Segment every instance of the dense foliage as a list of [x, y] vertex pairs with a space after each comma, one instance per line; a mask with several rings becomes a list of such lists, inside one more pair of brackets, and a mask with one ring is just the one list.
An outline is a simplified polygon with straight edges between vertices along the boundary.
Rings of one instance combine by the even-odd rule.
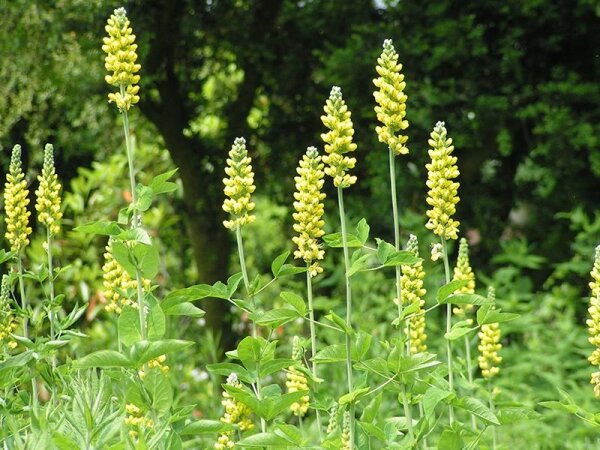
[[[0, 435], [8, 448], [227, 448], [233, 440], [243, 447], [342, 447], [355, 440], [357, 448], [589, 448], [598, 444], [585, 315], [589, 280], [600, 223], [595, 196], [600, 177], [596, 148], [600, 122], [597, 41], [600, 12], [593, 2], [438, 2], [426, 8], [415, 2], [132, 2], [127, 8], [137, 36], [132, 39], [117, 12], [105, 33], [101, 28], [114, 2], [20, 1], [2, 3], [0, 138], [7, 181], [4, 200], [7, 241], [0, 309], [2, 343]], [[597, 347], [597, 267], [591, 275], [590, 342]], [[102, 62], [104, 50], [112, 92], [107, 103]], [[125, 147], [118, 131], [125, 117]], [[28, 224], [27, 209], [39, 220]], [[583, 418], [574, 427], [570, 414]], [[287, 260], [292, 251], [300, 264]]]

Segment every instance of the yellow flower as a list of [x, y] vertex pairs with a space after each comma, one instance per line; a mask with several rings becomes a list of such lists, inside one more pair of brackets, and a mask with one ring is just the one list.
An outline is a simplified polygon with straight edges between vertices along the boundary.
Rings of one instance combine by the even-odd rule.
[[[222, 404], [225, 408], [224, 413], [220, 420], [224, 423], [235, 425], [237, 424], [240, 431], [244, 431], [253, 429], [254, 425], [250, 417], [252, 413], [249, 407], [239, 402], [224, 390]], [[215, 450], [221, 450], [234, 448], [235, 444], [232, 439], [233, 431], [226, 431], [221, 433], [217, 441], [214, 445]], [[234, 387], [241, 388], [242, 384], [235, 373], [231, 373], [227, 379], [227, 384]]]
[[[596, 348], [588, 358], [589, 362], [596, 367], [600, 367], [600, 245], [596, 247], [594, 264], [590, 275], [592, 280], [589, 284], [591, 290], [590, 305], [588, 309], [590, 318], [586, 320], [586, 323], [590, 337], [587, 340]], [[596, 396], [600, 398], [600, 373], [597, 372], [592, 375], [592, 382], [595, 386], [594, 391]]]
[[60, 230], [60, 221], [62, 217], [60, 191], [61, 187], [55, 170], [53, 152], [53, 146], [50, 144], [45, 144], [44, 163], [41, 175], [38, 176], [39, 186], [36, 192], [36, 209], [38, 213], [38, 220], [47, 227], [52, 235], [57, 234]]
[[318, 239], [324, 235], [324, 222], [322, 218], [324, 211], [323, 201], [325, 194], [321, 192], [324, 182], [323, 164], [315, 147], [309, 147], [299, 164], [297, 170], [298, 176], [295, 177], [296, 188], [294, 206], [295, 212], [293, 216], [295, 223], [293, 227], [298, 234], [291, 239], [298, 247], [294, 254], [295, 258], [302, 259], [310, 266], [311, 276], [315, 276], [323, 270], [316, 261], [324, 259], [324, 251], [319, 243]]
[[355, 167], [356, 159], [352, 157], [344, 156], [344, 154], [354, 151], [358, 146], [352, 142], [354, 133], [353, 124], [351, 118], [351, 113], [342, 97], [342, 93], [340, 87], [334, 86], [324, 108], [326, 115], [321, 116], [321, 121], [330, 131], [321, 135], [322, 140], [326, 143], [325, 148], [326, 155], [323, 157], [323, 161], [328, 167], [325, 168], [325, 173], [332, 178], [336, 187], [346, 188], [354, 184], [357, 180], [356, 176], [351, 176], [347, 172]]
[[8, 276], [3, 274], [0, 291], [0, 344], [4, 341], [9, 348], [13, 348], [16, 346], [16, 342], [10, 339], [10, 335], [15, 331], [18, 325], [10, 304], [10, 289]]
[[223, 180], [224, 186], [224, 192], [227, 197], [223, 204], [223, 209], [231, 215], [231, 220], [226, 220], [223, 223], [226, 228], [234, 230], [247, 224], [252, 223], [256, 218], [251, 213], [256, 205], [252, 202], [251, 195], [255, 190], [254, 179], [254, 174], [252, 170], [251, 161], [246, 148], [246, 142], [244, 138], [236, 138], [230, 151], [225, 170], [228, 177]]
[[[290, 408], [295, 416], [302, 417], [307, 413], [310, 403], [310, 398], [308, 394], [309, 389], [308, 384], [308, 380], [304, 374], [294, 366], [289, 366], [286, 378], [287, 378], [286, 385], [289, 394], [290, 393], [301, 391], [307, 391], [307, 395], [305, 395], [298, 401], [292, 404]], [[300, 346], [298, 336], [293, 339], [292, 358], [302, 364], [302, 350]]]
[[[169, 373], [170, 368], [168, 365], [164, 364], [167, 358], [164, 354], [148, 361], [147, 365], [148, 369], [158, 368], [163, 374]], [[145, 369], [137, 371], [139, 375], [141, 379], [145, 378], [147, 371]]]
[[373, 93], [377, 104], [375, 110], [378, 120], [384, 125], [375, 127], [379, 141], [388, 145], [396, 155], [409, 153], [406, 143], [409, 137], [398, 133], [408, 128], [409, 124], [405, 119], [406, 113], [406, 103], [407, 97], [403, 92], [405, 88], [404, 76], [401, 72], [403, 66], [398, 63], [398, 55], [395, 50], [391, 39], [386, 39], [383, 45], [383, 50], [377, 61], [376, 71], [380, 76], [372, 81], [379, 90]]
[[4, 199], [6, 230], [5, 236], [11, 246], [11, 251], [15, 252], [19, 252], [29, 244], [28, 236], [31, 234], [32, 230], [29, 226], [29, 218], [31, 213], [27, 209], [29, 202], [27, 184], [22, 168], [21, 157], [21, 145], [14, 145], [12, 152], [11, 161], [9, 171], [5, 185]]
[[[469, 249], [468, 244], [465, 238], [461, 238], [459, 246], [459, 250], [456, 267], [454, 269], [454, 275], [453, 280], [467, 280], [468, 284], [456, 291], [457, 293], [468, 294], [475, 294], [475, 275], [470, 265], [469, 256]], [[459, 305], [453, 308], [453, 313], [458, 316], [461, 320], [465, 318], [467, 313], [473, 311], [474, 306], [470, 304], [466, 304], [464, 305]], [[469, 319], [472, 323], [472, 319]]]
[[[411, 354], [419, 353], [427, 350], [427, 346], [425, 343], [427, 336], [425, 332], [425, 314], [423, 308], [425, 304], [424, 298], [426, 291], [423, 286], [423, 282], [425, 275], [422, 261], [412, 266], [406, 265], [402, 265], [402, 275], [401, 279], [402, 291], [402, 303], [405, 308], [416, 303], [419, 305], [407, 324]], [[406, 250], [412, 252], [415, 256], [419, 257], [418, 246], [418, 241], [416, 235], [411, 235], [406, 246]]]
[[452, 181], [459, 176], [459, 171], [456, 165], [457, 158], [451, 154], [454, 149], [451, 138], [447, 138], [447, 131], [443, 122], [438, 122], [435, 127], [428, 142], [431, 148], [428, 152], [431, 158], [431, 163], [426, 165], [428, 172], [427, 186], [429, 187], [427, 202], [432, 208], [426, 212], [429, 219], [425, 226], [437, 235], [446, 239], [457, 239], [458, 228], [460, 224], [452, 218], [456, 211], [456, 205], [460, 199], [457, 194], [459, 183]]
[[[501, 335], [499, 323], [483, 324], [479, 333], [478, 334], [480, 341], [478, 348], [480, 354], [478, 358], [479, 366], [482, 372], [482, 376], [487, 379], [489, 379], [499, 373], [499, 365], [502, 359], [498, 354], [503, 345], [500, 343]], [[488, 298], [494, 299], [495, 295], [494, 290], [491, 286], [488, 292]]]
[[136, 74], [142, 67], [136, 63], [137, 58], [135, 38], [124, 8], [117, 8], [108, 20], [105, 29], [108, 34], [103, 40], [102, 50], [107, 54], [105, 58], [105, 67], [107, 71], [113, 73], [105, 76], [106, 83], [120, 88], [119, 92], [108, 94], [109, 102], [115, 102], [120, 111], [127, 111], [133, 105], [139, 102], [139, 85], [140, 76]]
[[[105, 249], [104, 257], [106, 259], [102, 268], [103, 274], [104, 297], [108, 301], [104, 309], [108, 312], [114, 312], [117, 314], [121, 314], [123, 307], [128, 306], [138, 308], [137, 302], [127, 296], [128, 292], [137, 290], [137, 281], [132, 278], [114, 258], [112, 248], [112, 242], [109, 241]], [[151, 286], [151, 281], [143, 278], [142, 283], [144, 290], [149, 290]]]
[[136, 438], [138, 436], [139, 432], [145, 429], [151, 429], [154, 427], [154, 423], [152, 419], [146, 418], [143, 411], [133, 403], [126, 404], [126, 409], [127, 415], [124, 422], [130, 429], [129, 434], [132, 438]]

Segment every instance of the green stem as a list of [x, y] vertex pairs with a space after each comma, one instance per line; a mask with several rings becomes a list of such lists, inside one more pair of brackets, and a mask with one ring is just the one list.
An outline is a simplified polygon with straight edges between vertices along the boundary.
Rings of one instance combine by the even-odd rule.
[[[131, 227], [132, 229], [140, 227], [140, 221], [137, 209], [137, 200], [133, 146], [131, 140], [129, 123], [127, 110], [122, 111], [124, 133], [125, 136], [128, 164], [131, 193], [133, 209], [132, 214], [133, 214]], [[145, 340], [147, 336], [144, 299], [142, 287], [142, 278], [140, 269], [136, 266], [136, 273], [137, 295], [138, 306], [140, 327], [142, 339]], [[124, 86], [120, 86], [122, 96], [125, 92]]]
[[[239, 259], [245, 287], [247, 292], [250, 297], [254, 310], [256, 310], [256, 300], [254, 295], [250, 295], [250, 284], [247, 272], [243, 243], [243, 240], [241, 231], [241, 227], [238, 225], [236, 228], [236, 237]], [[257, 336], [257, 326], [254, 320], [252, 320], [252, 336], [255, 337]]]
[[[391, 148], [389, 148], [389, 164], [390, 184], [392, 207], [394, 230], [394, 241], [396, 250], [400, 250], [400, 231], [398, 207], [396, 184], [395, 163], [396, 156]], [[402, 295], [401, 266], [395, 266], [396, 288], [396, 294], [398, 314], [399, 347], [402, 355], [404, 353], [404, 346], [402, 342], [403, 323], [402, 316], [403, 312]], [[405, 391], [405, 387], [402, 385], [402, 399], [408, 428], [409, 436], [412, 440], [414, 436], [412, 421], [412, 411]], [[410, 354], [410, 343], [408, 338], [406, 341], [406, 351]], [[407, 335], [409, 334], [407, 325]]]
[[[54, 280], [52, 250], [52, 241], [53, 243], [52, 235], [49, 228], [47, 228], [47, 248], [48, 270], [49, 292], [49, 296], [50, 304], [49, 313], [50, 331], [51, 339], [54, 340], [56, 336], [55, 332], [54, 303], [55, 298], [54, 285]], [[52, 360], [52, 364], [53, 368], [56, 368], [56, 360], [53, 356]]]
[[[349, 330], [352, 328], [351, 320], [352, 316], [352, 300], [351, 281], [348, 275], [350, 268], [349, 252], [347, 242], [347, 235], [343, 194], [342, 187], [338, 186], [337, 190], [338, 194], [338, 202], [341, 227], [343, 249], [345, 269], [346, 297], [346, 324]], [[345, 335], [346, 359], [347, 381], [349, 393], [353, 392], [353, 375], [352, 368], [351, 337], [347, 332]], [[354, 450], [354, 425], [355, 421], [354, 412], [354, 404], [350, 405], [350, 450]]]
[[[446, 343], [448, 366], [448, 379], [450, 392], [453, 392], [453, 380], [452, 357], [452, 348], [450, 340], [446, 339]], [[446, 239], [442, 236], [441, 238], [446, 284], [450, 283], [450, 271], [448, 259], [448, 252]], [[451, 331], [452, 323], [452, 306], [449, 302], [447, 305], [446, 330], [447, 334]], [[451, 426], [454, 421], [454, 415], [453, 406], [449, 404], [449, 420]]]
[[[306, 280], [307, 286], [307, 293], [310, 323], [309, 321], [311, 338], [312, 374], [315, 380], [317, 377], [317, 364], [314, 358], [316, 354], [316, 336], [313, 301], [312, 282], [312, 277], [310, 273], [310, 263], [307, 263], [307, 276]], [[322, 432], [320, 409], [316, 409], [316, 417], [319, 436], [319, 440], [321, 443], [323, 439]], [[314, 391], [316, 395], [318, 391], [318, 383], [315, 382]]]
[[[493, 400], [493, 388], [490, 380], [488, 379], [489, 402], [489, 406], [492, 413], [495, 414], [495, 406]], [[496, 427], [492, 425], [492, 450], [495, 450], [497, 446], [497, 442]]]
[[[469, 339], [466, 334], [464, 337], [467, 372], [467, 377], [469, 384], [469, 390], [471, 390], [473, 385], [472, 360], [471, 362], [471, 351]], [[471, 415], [471, 425], [474, 431], [477, 427], [475, 416], [472, 412]]]
[[[24, 280], [23, 273], [22, 254], [20, 250], [17, 259], [18, 278], [22, 307], [24, 311], [23, 328], [23, 333], [25, 338], [29, 339], [29, 326], [28, 328], [29, 313], [27, 310], [28, 305], [27, 300], [25, 293]], [[38, 393], [36, 379], [34, 376], [31, 381], [32, 383], [32, 398], [34, 409], [37, 405], [38, 399]]]
[[[260, 361], [261, 360], [257, 361], [257, 367], [256, 369], [257, 373], [256, 390], [256, 394], [259, 401], [262, 399], [262, 387], [260, 375]], [[260, 419], [261, 425], [261, 430], [264, 434], [267, 430], [266, 423], [265, 419], [261, 417]]]

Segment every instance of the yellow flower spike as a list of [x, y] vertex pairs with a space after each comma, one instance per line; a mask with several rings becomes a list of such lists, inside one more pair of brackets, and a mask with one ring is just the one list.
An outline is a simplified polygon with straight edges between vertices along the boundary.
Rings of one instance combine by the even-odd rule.
[[398, 56], [391, 39], [386, 39], [383, 44], [383, 50], [377, 61], [376, 71], [380, 76], [372, 81], [379, 90], [374, 92], [375, 101], [379, 105], [374, 108], [378, 119], [384, 126], [377, 126], [376, 131], [379, 141], [386, 144], [398, 155], [409, 153], [406, 143], [409, 137], [398, 133], [408, 128], [409, 124], [405, 118], [407, 97], [403, 92], [405, 88], [404, 76], [401, 72], [403, 65], [398, 63]]
[[[124, 306], [129, 306], [133, 308], [138, 308], [138, 302], [125, 296], [128, 290], [137, 290], [137, 283], [116, 260], [113, 255], [112, 246], [110, 240], [105, 249], [104, 257], [105, 261], [102, 268], [103, 274], [103, 278], [104, 296], [107, 301], [104, 309], [108, 312], [113, 312], [120, 315]], [[143, 278], [142, 283], [144, 290], [149, 291], [151, 286], [151, 281]]]
[[[286, 375], [287, 380], [286, 385], [288, 393], [291, 393], [301, 391], [309, 391], [308, 381], [305, 375], [294, 366], [290, 366]], [[295, 416], [302, 417], [307, 413], [310, 405], [310, 396], [307, 394], [298, 401], [292, 404], [289, 408]], [[302, 364], [302, 350], [300, 346], [298, 337], [296, 336], [293, 341], [292, 358]]]
[[0, 347], [1, 349], [3, 341], [9, 348], [13, 348], [17, 345], [15, 341], [11, 340], [10, 336], [16, 329], [18, 325], [17, 321], [13, 313], [10, 303], [10, 289], [8, 276], [3, 274], [0, 291]]
[[11, 162], [5, 185], [4, 199], [6, 230], [5, 236], [9, 243], [13, 252], [19, 252], [25, 248], [30, 242], [28, 238], [32, 231], [31, 227], [29, 227], [29, 218], [31, 214], [27, 209], [29, 202], [27, 184], [22, 168], [21, 155], [21, 145], [15, 145], [12, 151]]
[[225, 227], [232, 230], [253, 222], [256, 217], [250, 213], [254, 210], [255, 205], [251, 198], [251, 194], [255, 191], [254, 178], [251, 162], [246, 146], [246, 142], [244, 138], [236, 138], [230, 151], [225, 170], [228, 177], [223, 180], [224, 186], [224, 192], [227, 197], [223, 204], [223, 210], [231, 215], [231, 219], [223, 222]]
[[324, 173], [333, 178], [334, 185], [337, 187], [346, 188], [354, 184], [357, 180], [356, 176], [351, 176], [347, 172], [355, 167], [356, 159], [352, 157], [344, 156], [345, 154], [356, 150], [357, 145], [352, 142], [354, 133], [353, 124], [351, 118], [351, 113], [342, 97], [342, 93], [340, 87], [334, 86], [324, 107], [325, 115], [321, 116], [321, 121], [330, 131], [321, 135], [322, 140], [325, 142], [325, 150], [326, 154], [323, 158], [323, 161], [327, 166]]
[[47, 227], [52, 235], [56, 235], [60, 230], [60, 221], [62, 217], [60, 191], [61, 187], [55, 170], [53, 152], [53, 146], [50, 144], [46, 144], [44, 154], [44, 163], [41, 175], [38, 176], [39, 186], [36, 192], [36, 203], [35, 207], [38, 213], [38, 220]]
[[324, 165], [321, 161], [321, 157], [315, 147], [309, 147], [299, 164], [297, 171], [298, 175], [294, 178], [296, 185], [296, 191], [294, 195], [294, 210], [293, 217], [295, 221], [293, 228], [299, 235], [292, 238], [298, 249], [293, 253], [295, 258], [304, 260], [310, 267], [310, 275], [314, 277], [323, 271], [318, 261], [324, 259], [324, 251], [319, 243], [318, 239], [324, 235], [324, 222], [322, 218], [324, 211], [323, 201], [325, 194], [321, 192], [324, 182], [324, 174], [323, 169]]
[[[499, 365], [503, 359], [498, 354], [502, 347], [500, 342], [501, 334], [499, 323], [483, 324], [479, 333], [478, 334], [480, 341], [478, 348], [480, 353], [478, 360], [481, 371], [484, 378], [489, 379], [498, 374], [500, 369]], [[495, 293], [493, 287], [490, 287], [488, 291], [488, 298], [493, 299], [495, 298]]]
[[[596, 367], [600, 367], [600, 245], [596, 247], [594, 264], [590, 274], [591, 280], [589, 286], [591, 290], [590, 303], [588, 310], [590, 318], [586, 320], [586, 323], [590, 337], [587, 340], [596, 348], [588, 358], [589, 362]], [[591, 383], [594, 384], [594, 393], [596, 397], [600, 398], [600, 372], [596, 372], [592, 374]]]
[[[419, 305], [410, 319], [407, 324], [407, 333], [410, 339], [409, 343], [411, 353], [417, 353], [424, 352], [428, 349], [426, 343], [427, 336], [425, 332], [425, 314], [423, 308], [425, 301], [424, 299], [426, 292], [423, 286], [424, 284], [425, 272], [423, 268], [423, 263], [421, 262], [411, 266], [407, 265], [401, 266], [402, 272], [401, 282], [402, 288], [402, 303], [405, 308], [416, 303]], [[411, 235], [405, 249], [419, 258], [418, 243], [416, 235]]]
[[137, 57], [137, 45], [135, 41], [136, 37], [133, 33], [124, 8], [117, 8], [108, 20], [105, 29], [108, 35], [103, 40], [102, 50], [107, 54], [105, 58], [105, 67], [109, 74], [104, 78], [109, 85], [119, 87], [119, 92], [108, 94], [109, 102], [114, 102], [121, 112], [126, 111], [139, 102], [139, 84], [140, 76], [136, 74], [141, 70], [141, 65], [136, 63]]
[[[459, 249], [456, 267], [454, 269], [454, 275], [453, 280], [467, 280], [468, 284], [455, 292], [457, 293], [468, 294], [475, 294], [475, 275], [470, 265], [468, 244], [465, 238], [460, 239]], [[470, 304], [466, 304], [464, 305], [459, 305], [453, 308], [453, 313], [458, 316], [461, 320], [465, 319], [467, 313], [473, 311], [474, 306]]]
[[452, 181], [459, 176], [459, 171], [456, 165], [458, 159], [451, 154], [454, 149], [451, 138], [447, 138], [447, 131], [443, 122], [438, 122], [435, 127], [428, 142], [431, 148], [428, 152], [431, 158], [431, 163], [426, 165], [428, 172], [427, 188], [429, 188], [427, 202], [432, 208], [426, 212], [429, 219], [425, 226], [437, 235], [446, 239], [457, 239], [459, 222], [452, 218], [456, 211], [456, 205], [459, 201], [458, 192], [459, 183]]
[[[237, 425], [240, 431], [244, 431], [253, 429], [254, 425], [251, 419], [252, 412], [249, 407], [239, 402], [224, 390], [222, 404], [225, 408], [224, 413], [220, 420], [224, 423]], [[221, 433], [217, 441], [214, 445], [215, 450], [220, 450], [234, 448], [235, 443], [232, 439], [234, 431], [227, 431]], [[241, 388], [242, 384], [235, 373], [231, 373], [227, 379], [227, 384], [234, 387]]]
[[154, 423], [152, 419], [146, 418], [144, 412], [138, 407], [134, 403], [130, 403], [126, 405], [126, 411], [127, 415], [124, 421], [126, 425], [130, 428], [129, 433], [130, 436], [135, 439], [138, 435], [140, 431], [143, 431], [143, 429], [151, 429], [154, 427]]

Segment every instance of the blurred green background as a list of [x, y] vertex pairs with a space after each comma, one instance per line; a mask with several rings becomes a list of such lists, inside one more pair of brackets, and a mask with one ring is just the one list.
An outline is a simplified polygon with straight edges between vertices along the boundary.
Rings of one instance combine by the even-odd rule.
[[[97, 317], [102, 301], [100, 272], [104, 242], [68, 230], [79, 224], [116, 215], [129, 196], [120, 118], [108, 101], [101, 47], [105, 21], [115, 7], [125, 6], [137, 37], [141, 65], [141, 101], [132, 118], [140, 163], [140, 180], [177, 166], [180, 186], [176, 196], [162, 201], [144, 220], [161, 244], [164, 260], [159, 282], [167, 289], [198, 283], [212, 283], [237, 270], [232, 237], [222, 225], [222, 176], [227, 152], [235, 136], [247, 137], [257, 179], [257, 223], [248, 229], [248, 252], [252, 273], [266, 273], [273, 258], [290, 247], [294, 167], [308, 145], [321, 146], [321, 109], [332, 85], [340, 85], [355, 121], [359, 183], [348, 192], [349, 217], [354, 223], [365, 216], [375, 235], [391, 240], [387, 151], [376, 139], [373, 92], [374, 65], [384, 39], [391, 37], [402, 61], [407, 84], [410, 156], [400, 158], [398, 179], [403, 229], [420, 236], [424, 255], [432, 238], [425, 232], [427, 137], [436, 121], [444, 120], [455, 145], [461, 171], [458, 216], [471, 247], [471, 256], [481, 293], [492, 283], [504, 310], [522, 313], [522, 319], [505, 327], [504, 369], [499, 382], [515, 398], [534, 404], [557, 397], [557, 387], [569, 390], [581, 404], [592, 403], [585, 324], [587, 281], [595, 245], [600, 241], [600, 6], [595, 0], [363, 1], [326, 0], [188, 1], [11, 0], [0, 2], [0, 165], [5, 173], [13, 144], [21, 143], [31, 180], [40, 166], [46, 141], [55, 145], [58, 172], [65, 187], [65, 230], [59, 257], [63, 265], [73, 264], [62, 283], [70, 302], [90, 302], [84, 326], [95, 339], [111, 340]], [[548, 410], [539, 424], [515, 424], [505, 437], [518, 442], [523, 432], [537, 434], [540, 448], [595, 448], [595, 431], [583, 424], [573, 428], [570, 418]], [[179, 333], [218, 340], [220, 348], [231, 349], [244, 322], [223, 303], [208, 300], [203, 306], [208, 313], [204, 321], [175, 324]], [[356, 310], [373, 330], [392, 314], [380, 274], [364, 274], [356, 281], [365, 301]], [[325, 276], [319, 285], [324, 310], [335, 307], [342, 275], [337, 254], [328, 256]], [[337, 218], [333, 202], [326, 206], [329, 231], [336, 230]], [[203, 363], [220, 358], [216, 344], [197, 357]], [[200, 375], [181, 372], [183, 383]], [[573, 444], [555, 447], [567, 435]], [[44, 256], [31, 249], [32, 263]]]

